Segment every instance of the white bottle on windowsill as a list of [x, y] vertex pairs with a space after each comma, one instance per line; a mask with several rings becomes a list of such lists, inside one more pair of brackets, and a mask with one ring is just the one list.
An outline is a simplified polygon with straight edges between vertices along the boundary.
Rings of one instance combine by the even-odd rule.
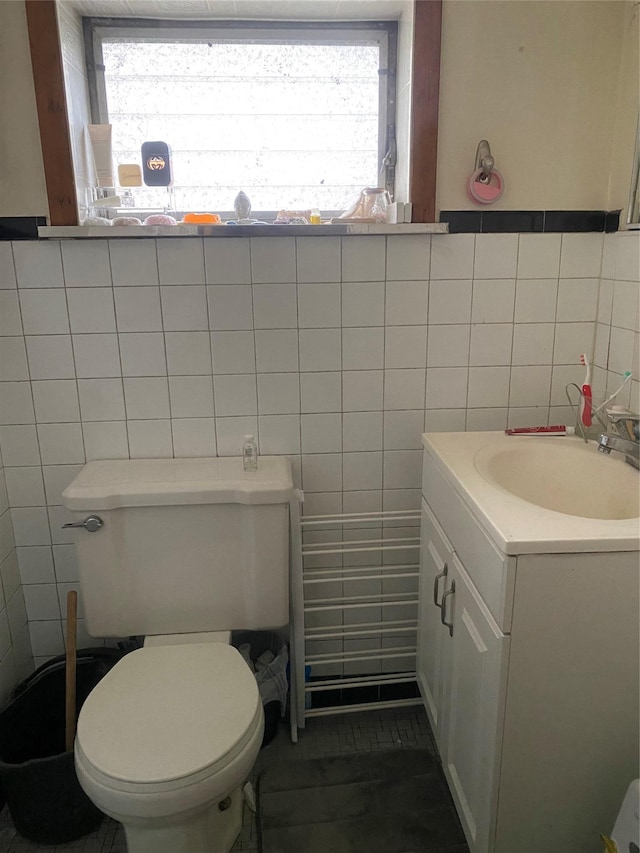
[[256, 443], [252, 434], [244, 435], [244, 444], [242, 449], [243, 465], [244, 471], [251, 472], [257, 471], [258, 465], [258, 452]]

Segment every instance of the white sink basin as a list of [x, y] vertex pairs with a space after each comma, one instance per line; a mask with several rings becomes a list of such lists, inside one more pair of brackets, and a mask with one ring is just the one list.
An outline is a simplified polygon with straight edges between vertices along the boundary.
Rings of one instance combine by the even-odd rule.
[[640, 516], [640, 480], [638, 471], [620, 459], [597, 452], [595, 444], [586, 444], [575, 441], [569, 443], [566, 439], [528, 437], [511, 446], [503, 442], [482, 447], [475, 456], [474, 464], [478, 472], [489, 482], [530, 503], [549, 510], [574, 516], [597, 519], [631, 519]]

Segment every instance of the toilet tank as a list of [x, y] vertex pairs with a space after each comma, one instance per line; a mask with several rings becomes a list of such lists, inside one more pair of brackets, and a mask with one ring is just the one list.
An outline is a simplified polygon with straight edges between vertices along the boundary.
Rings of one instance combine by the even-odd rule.
[[76, 522], [97, 514], [104, 525], [94, 533], [81, 528], [74, 529], [84, 615], [88, 632], [95, 637], [115, 637], [240, 629], [273, 629], [288, 623], [289, 503], [294, 494], [289, 461], [280, 457], [261, 457], [257, 472], [244, 472], [241, 458], [174, 459], [97, 461], [88, 463], [63, 493], [62, 501]]

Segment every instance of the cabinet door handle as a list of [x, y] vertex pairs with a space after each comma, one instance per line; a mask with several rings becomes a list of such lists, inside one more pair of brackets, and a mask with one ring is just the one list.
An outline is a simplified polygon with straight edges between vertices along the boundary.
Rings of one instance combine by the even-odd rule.
[[446, 618], [446, 599], [451, 595], [455, 593], [455, 580], [452, 580], [450, 588], [443, 595], [441, 605], [441, 621], [443, 625], [449, 629], [449, 635], [452, 636], [453, 634], [453, 622], [447, 622], [445, 616]]
[[436, 575], [434, 579], [433, 596], [434, 606], [441, 608], [442, 606], [442, 602], [438, 603], [438, 587], [440, 579], [447, 576], [448, 572], [448, 565], [445, 561], [442, 571]]

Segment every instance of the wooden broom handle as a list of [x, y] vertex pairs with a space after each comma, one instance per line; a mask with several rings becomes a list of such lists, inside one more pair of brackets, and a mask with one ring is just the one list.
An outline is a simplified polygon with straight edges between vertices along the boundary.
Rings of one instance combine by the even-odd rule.
[[65, 742], [67, 751], [72, 751], [74, 746], [76, 723], [76, 659], [77, 637], [77, 594], [76, 590], [69, 590], [67, 597], [66, 643], [66, 667]]

